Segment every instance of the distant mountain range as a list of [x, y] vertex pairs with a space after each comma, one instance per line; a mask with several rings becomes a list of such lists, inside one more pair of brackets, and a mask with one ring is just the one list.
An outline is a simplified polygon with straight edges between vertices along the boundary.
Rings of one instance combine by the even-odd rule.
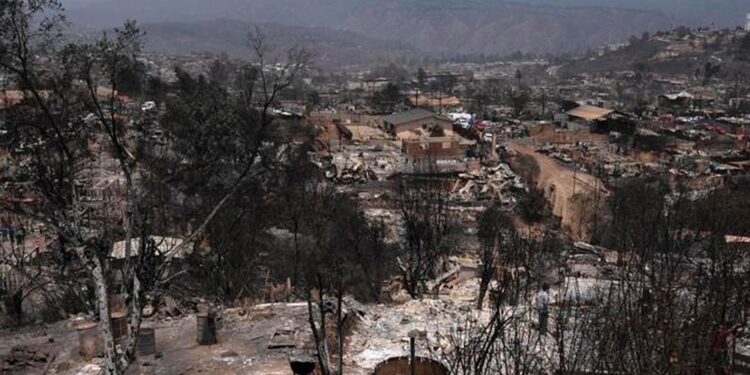
[[593, 6], [615, 8], [623, 8], [641, 10], [649, 10], [661, 12], [669, 17], [676, 26], [682, 25], [694, 27], [702, 26], [729, 27], [744, 24], [745, 15], [750, 12], [750, 1], [746, 0], [516, 0], [527, 4], [563, 6], [573, 7], [582, 6]]
[[278, 47], [275, 52], [282, 53], [290, 46], [303, 46], [312, 53], [316, 65], [327, 68], [341, 66], [392, 61], [393, 59], [421, 53], [413, 46], [405, 43], [371, 38], [351, 32], [320, 28], [290, 26], [273, 23], [255, 24], [229, 19], [218, 19], [207, 21], [154, 23], [142, 25], [141, 29], [146, 33], [145, 42], [147, 49], [172, 54], [182, 54], [192, 52], [204, 52], [221, 53], [225, 52], [234, 57], [250, 56], [251, 51], [249, 47], [248, 36], [249, 31], [259, 29], [267, 39], [268, 46]]
[[[266, 34], [277, 36], [283, 43], [305, 44], [325, 56], [326, 60], [346, 62], [369, 61], [374, 56], [400, 55], [409, 51], [437, 54], [509, 54], [514, 52], [551, 53], [579, 51], [608, 43], [626, 40], [629, 36], [647, 31], [668, 29], [675, 24], [693, 24], [711, 21], [729, 23], [748, 0], [524, 0], [517, 2], [484, 0], [257, 0], [67, 0], [69, 19], [78, 24], [96, 28], [116, 25], [126, 19], [136, 19], [148, 33], [149, 47], [174, 52], [235, 50], [245, 46], [244, 34], [251, 25], [260, 25], [267, 29]], [[666, 12], [671, 6], [675, 9], [673, 14]]]

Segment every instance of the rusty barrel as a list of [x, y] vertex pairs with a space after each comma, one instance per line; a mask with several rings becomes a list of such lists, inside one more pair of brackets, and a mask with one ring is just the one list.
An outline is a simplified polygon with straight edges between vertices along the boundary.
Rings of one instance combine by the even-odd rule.
[[98, 328], [98, 324], [94, 322], [85, 322], [77, 325], [77, 329], [79, 338], [79, 351], [80, 355], [87, 359], [91, 359], [103, 355], [103, 343]]
[[114, 312], [110, 314], [111, 327], [112, 329], [113, 339], [116, 341], [120, 340], [125, 337], [128, 333], [127, 316], [125, 312]]
[[142, 327], [139, 332], [137, 344], [137, 348], [139, 353], [145, 355], [151, 355], [156, 353], [155, 330], [154, 328], [146, 327]]
[[110, 283], [109, 288], [110, 292], [114, 294], [119, 293], [120, 293], [123, 286], [124, 285], [123, 280], [123, 274], [121, 270], [115, 270], [112, 274], [112, 279]]
[[213, 345], [218, 343], [216, 332], [216, 323], [215, 314], [208, 312], [200, 312], [196, 315], [197, 319], [197, 340], [200, 345]]
[[108, 302], [110, 312], [114, 313], [115, 312], [125, 312], [125, 294], [110, 294], [109, 299], [109, 304]]

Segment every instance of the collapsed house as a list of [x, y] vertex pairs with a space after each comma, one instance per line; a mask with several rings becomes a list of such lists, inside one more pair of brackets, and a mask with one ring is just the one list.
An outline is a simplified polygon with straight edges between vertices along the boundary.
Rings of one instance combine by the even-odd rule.
[[664, 94], [659, 96], [657, 100], [658, 105], [660, 110], [666, 111], [672, 113], [676, 112], [680, 113], [688, 111], [692, 105], [695, 97], [686, 91], [681, 92], [676, 94]]
[[461, 141], [460, 137], [455, 136], [453, 137], [427, 137], [415, 139], [404, 139], [402, 145], [402, 151], [409, 156], [416, 159], [428, 157], [441, 158], [461, 158], [465, 154], [468, 144]]
[[459, 174], [456, 182], [450, 193], [460, 201], [467, 202], [474, 202], [488, 200], [495, 200], [506, 205], [512, 205], [516, 202], [512, 192], [523, 190], [526, 188], [520, 177], [512, 171], [510, 167], [506, 164], [501, 164], [491, 167], [483, 167], [482, 169]]

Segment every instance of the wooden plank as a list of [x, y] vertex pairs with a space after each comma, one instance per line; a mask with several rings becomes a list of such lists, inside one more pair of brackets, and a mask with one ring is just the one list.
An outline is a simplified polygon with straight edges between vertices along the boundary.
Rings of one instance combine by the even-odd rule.
[[292, 329], [277, 329], [274, 333], [268, 345], [268, 349], [292, 348], [296, 347], [296, 341], [297, 331]]

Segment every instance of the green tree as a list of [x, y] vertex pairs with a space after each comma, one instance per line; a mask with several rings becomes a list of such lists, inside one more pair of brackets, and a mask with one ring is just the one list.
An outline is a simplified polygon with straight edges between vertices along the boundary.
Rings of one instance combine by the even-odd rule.
[[375, 93], [372, 98], [372, 105], [378, 112], [385, 113], [391, 113], [397, 111], [404, 103], [406, 99], [405, 95], [403, 94], [400, 86], [389, 82], [381, 91]]
[[721, 70], [721, 65], [716, 65], [712, 64], [710, 61], [705, 63], [703, 71], [703, 84], [706, 85], [710, 82], [712, 78], [716, 77], [716, 76]]
[[209, 68], [208, 75], [209, 80], [214, 83], [222, 86], [227, 85], [230, 81], [232, 68], [231, 67], [226, 56], [214, 60], [211, 64]]
[[748, 33], [739, 41], [738, 48], [738, 54], [741, 60], [750, 60], [750, 33]]

